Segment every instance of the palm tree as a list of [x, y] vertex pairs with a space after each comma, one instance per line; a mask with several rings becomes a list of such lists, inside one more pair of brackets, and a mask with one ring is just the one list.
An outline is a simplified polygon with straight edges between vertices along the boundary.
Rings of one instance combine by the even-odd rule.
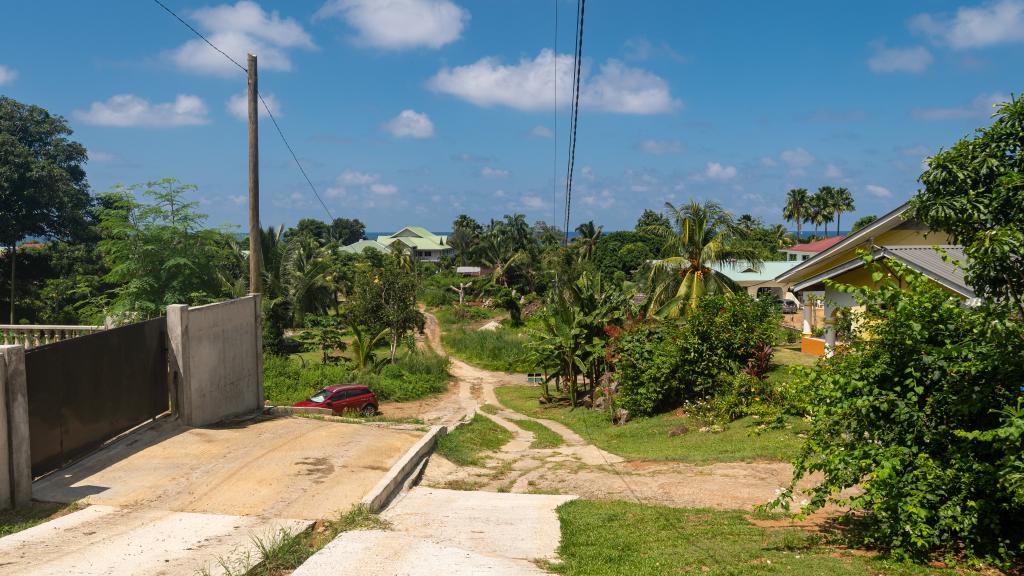
[[832, 211], [835, 215], [837, 224], [836, 231], [837, 236], [840, 232], [840, 220], [842, 212], [851, 212], [855, 209], [854, 200], [850, 191], [844, 187], [833, 188], [830, 197], [830, 206]]
[[831, 198], [834, 193], [834, 188], [830, 186], [822, 186], [812, 198], [813, 206], [813, 212], [815, 227], [815, 233], [817, 235], [818, 225], [825, 225], [824, 235], [828, 237], [828, 224], [834, 220], [834, 215]]
[[729, 294], [743, 290], [724, 274], [710, 268], [709, 264], [722, 264], [739, 260], [747, 262], [756, 269], [763, 264], [756, 250], [738, 242], [743, 234], [730, 214], [714, 201], [707, 201], [703, 204], [693, 201], [679, 209], [670, 203], [665, 204], [676, 229], [663, 231], [666, 258], [653, 263], [648, 280], [648, 315], [676, 317], [691, 312], [702, 295]]
[[330, 268], [329, 254], [320, 246], [315, 238], [300, 235], [290, 240], [287, 244], [282, 257], [282, 281], [285, 293], [291, 303], [297, 324], [301, 325], [306, 313], [326, 310], [333, 295], [326, 283], [325, 278]]
[[593, 254], [597, 244], [603, 233], [603, 226], [595, 226], [594, 221], [589, 221], [581, 224], [576, 228], [577, 236], [574, 241], [578, 248], [581, 260], [589, 260]]
[[808, 190], [804, 188], [795, 188], [788, 191], [787, 196], [787, 202], [783, 211], [783, 216], [787, 222], [795, 222], [797, 233], [797, 241], [800, 242], [802, 235], [802, 223], [808, 219], [809, 200], [810, 196]]

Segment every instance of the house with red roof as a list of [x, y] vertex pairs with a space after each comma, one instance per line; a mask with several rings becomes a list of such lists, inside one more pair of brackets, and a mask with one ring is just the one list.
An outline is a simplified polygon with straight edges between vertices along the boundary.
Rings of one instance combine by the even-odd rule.
[[828, 249], [844, 239], [846, 237], [839, 235], [808, 243], [798, 244], [785, 249], [781, 250], [786, 256], [786, 261], [797, 262], [802, 262], [807, 260], [815, 255]]

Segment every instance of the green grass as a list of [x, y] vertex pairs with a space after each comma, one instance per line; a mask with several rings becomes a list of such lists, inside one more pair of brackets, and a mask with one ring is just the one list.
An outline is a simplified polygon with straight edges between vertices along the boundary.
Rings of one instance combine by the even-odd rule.
[[479, 465], [483, 463], [481, 454], [486, 451], [495, 451], [512, 439], [512, 433], [485, 417], [478, 414], [468, 423], [459, 426], [439, 440], [437, 444], [437, 452], [453, 463], [460, 465]]
[[[318, 522], [313, 527], [293, 535], [282, 531], [268, 538], [252, 537], [258, 553], [255, 559], [245, 558], [238, 560], [220, 559], [219, 564], [226, 576], [277, 576], [290, 573], [340, 534], [347, 531], [362, 530], [385, 529], [389, 527], [388, 523], [369, 511], [361, 505], [355, 505], [349, 511], [339, 514], [335, 519]], [[209, 569], [199, 572], [204, 575], [210, 574]]]
[[485, 404], [480, 406], [480, 410], [488, 414], [494, 415], [498, 413], [500, 409], [496, 406], [491, 404]]
[[33, 501], [27, 505], [16, 509], [0, 510], [0, 538], [35, 526], [53, 518], [78, 510], [80, 506], [76, 503], [69, 504], [40, 502]]
[[775, 353], [773, 359], [773, 364], [780, 366], [798, 365], [799, 366], [814, 366], [820, 357], [810, 354], [800, 352], [798, 344], [796, 347], [786, 346], [780, 346], [775, 348]]
[[764, 575], [769, 574], [792, 575], [908, 576], [940, 573], [953, 574], [958, 572], [892, 562], [827, 546], [820, 536], [792, 528], [760, 528], [747, 521], [745, 512], [702, 509], [680, 509], [623, 502], [603, 502], [575, 500], [558, 507], [561, 528], [560, 563], [547, 566], [557, 573], [575, 576]]
[[525, 346], [529, 339], [522, 329], [502, 328], [484, 331], [459, 327], [450, 327], [445, 330], [442, 336], [442, 343], [448, 353], [466, 362], [487, 370], [522, 373], [532, 371], [533, 366], [525, 360], [526, 351]]
[[322, 364], [318, 362], [304, 362], [296, 356], [283, 357], [264, 355], [264, 387], [266, 400], [275, 405], [289, 405], [308, 398], [324, 386], [351, 383], [367, 384], [375, 393], [381, 401], [403, 401], [414, 400], [445, 392], [450, 378], [447, 359], [433, 353], [416, 352], [399, 355], [397, 364], [384, 366], [379, 373], [360, 372], [352, 369], [346, 364]]
[[[506, 386], [495, 389], [501, 403], [511, 409], [532, 417], [554, 420], [567, 426], [588, 441], [607, 451], [629, 459], [674, 460], [698, 464], [722, 462], [765, 460], [788, 461], [794, 457], [802, 443], [797, 434], [808, 427], [801, 419], [790, 418], [791, 429], [767, 430], [755, 435], [758, 420], [743, 418], [728, 424], [722, 432], [698, 432], [704, 423], [688, 417], [678, 417], [671, 413], [633, 420], [622, 426], [612, 426], [608, 413], [581, 408], [571, 410], [567, 407], [542, 405], [537, 402], [542, 388], [533, 386]], [[669, 437], [669, 431], [687, 428], [687, 432]]]
[[554, 448], [562, 445], [565, 442], [561, 436], [542, 424], [533, 420], [521, 419], [511, 420], [521, 428], [530, 432], [534, 433], [534, 439], [530, 447], [542, 449], [547, 448]]

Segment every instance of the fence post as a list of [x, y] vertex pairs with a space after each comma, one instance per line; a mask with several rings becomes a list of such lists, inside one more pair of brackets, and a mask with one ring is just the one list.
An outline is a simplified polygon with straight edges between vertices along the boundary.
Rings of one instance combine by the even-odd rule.
[[192, 420], [191, 405], [189, 401], [191, 396], [190, 383], [188, 324], [188, 318], [189, 306], [177, 304], [168, 306], [166, 318], [169, 356], [169, 363], [174, 383], [173, 392], [175, 410], [179, 418], [187, 425], [191, 425]]
[[[3, 441], [0, 445], [0, 452], [6, 462], [0, 466], [0, 473], [6, 468], [6, 474], [0, 474], [0, 482], [6, 483], [6, 490], [0, 487], [0, 508], [5, 505], [17, 507], [29, 504], [32, 497], [32, 479], [27, 389], [25, 366], [25, 349], [21, 346], [0, 346], [0, 392], [2, 396], [3, 411], [0, 417], [5, 429], [0, 435]], [[7, 499], [3, 498], [6, 491]]]

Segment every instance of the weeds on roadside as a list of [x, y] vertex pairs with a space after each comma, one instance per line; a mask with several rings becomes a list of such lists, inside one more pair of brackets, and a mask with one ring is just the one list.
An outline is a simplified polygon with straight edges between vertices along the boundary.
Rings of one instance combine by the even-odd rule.
[[[256, 549], [255, 559], [248, 552], [240, 558], [233, 559], [219, 558], [217, 564], [226, 576], [277, 576], [289, 573], [343, 532], [359, 530], [383, 530], [391, 527], [388, 523], [362, 505], [357, 504], [334, 519], [318, 521], [304, 531], [293, 534], [283, 529], [264, 538], [253, 534], [252, 541]], [[210, 576], [210, 570], [204, 568], [198, 572], [198, 576]]]

